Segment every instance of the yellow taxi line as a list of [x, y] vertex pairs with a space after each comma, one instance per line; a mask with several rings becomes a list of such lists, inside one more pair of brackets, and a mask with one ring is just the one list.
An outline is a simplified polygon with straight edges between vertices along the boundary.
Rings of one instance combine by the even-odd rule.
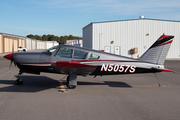
[[62, 83], [64, 82], [60, 80], [59, 82], [60, 84], [60, 91], [62, 92], [66, 92], [68, 90], [64, 87], [66, 86]]

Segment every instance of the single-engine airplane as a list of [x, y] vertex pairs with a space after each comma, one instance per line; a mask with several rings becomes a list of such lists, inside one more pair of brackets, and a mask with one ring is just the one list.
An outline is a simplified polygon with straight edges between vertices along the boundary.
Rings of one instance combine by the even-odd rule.
[[67, 81], [67, 87], [71, 89], [75, 88], [77, 85], [77, 75], [87, 76], [90, 75], [100, 76], [105, 75], [125, 74], [148, 73], [154, 73], [163, 71], [170, 72], [175, 72], [175, 71], [164, 68], [164, 62], [170, 46], [173, 40], [174, 36], [166, 35], [163, 34], [140, 58], [136, 59], [122, 56], [104, 52], [99, 51], [86, 48], [79, 47], [67, 45], [61, 45], [55, 46], [42, 52], [33, 52], [13, 53], [3, 56], [7, 59], [11, 60], [10, 68], [13, 60], [15, 65], [17, 65], [20, 70], [19, 71], [18, 78], [15, 82], [16, 85], [22, 85], [24, 81], [20, 78], [22, 73], [27, 73], [40, 74], [40, 72], [56, 73], [63, 74], [68, 74]]

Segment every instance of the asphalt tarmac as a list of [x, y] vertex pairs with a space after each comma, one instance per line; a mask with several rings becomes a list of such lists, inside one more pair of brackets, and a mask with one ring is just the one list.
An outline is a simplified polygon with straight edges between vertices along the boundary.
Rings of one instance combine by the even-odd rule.
[[19, 69], [13, 65], [9, 70], [10, 61], [4, 59], [0, 54], [0, 120], [111, 120], [179, 120], [180, 118], [180, 60], [167, 60], [165, 63], [165, 67], [176, 71], [176, 73], [172, 73], [162, 72], [157, 74], [157, 78], [161, 84], [159, 88], [155, 75], [151, 73], [149, 74], [123, 75], [105, 76], [93, 78], [95, 76], [84, 77], [78, 76], [78, 86], [74, 89], [67, 90], [64, 86], [66, 81], [65, 75], [44, 73], [40, 75], [36, 75], [24, 73], [22, 76], [24, 83], [22, 86], [14, 85]]

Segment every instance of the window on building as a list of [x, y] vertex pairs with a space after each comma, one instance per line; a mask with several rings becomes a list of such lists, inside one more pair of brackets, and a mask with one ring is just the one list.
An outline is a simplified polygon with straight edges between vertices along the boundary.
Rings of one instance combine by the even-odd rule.
[[57, 57], [72, 58], [73, 49], [64, 48], [60, 48], [56, 53], [54, 56]]
[[89, 57], [89, 60], [97, 60], [101, 57], [95, 54], [91, 54]]
[[86, 59], [86, 57], [88, 53], [88, 52], [81, 51], [77, 50], [74, 50], [74, 58], [77, 59]]

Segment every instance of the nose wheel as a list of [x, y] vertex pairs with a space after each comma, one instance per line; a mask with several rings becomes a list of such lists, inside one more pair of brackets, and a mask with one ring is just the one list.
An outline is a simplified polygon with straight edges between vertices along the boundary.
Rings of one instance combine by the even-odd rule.
[[18, 79], [15, 81], [15, 85], [23, 85], [23, 80], [21, 78], [21, 73], [22, 75], [21, 71], [18, 75]]

